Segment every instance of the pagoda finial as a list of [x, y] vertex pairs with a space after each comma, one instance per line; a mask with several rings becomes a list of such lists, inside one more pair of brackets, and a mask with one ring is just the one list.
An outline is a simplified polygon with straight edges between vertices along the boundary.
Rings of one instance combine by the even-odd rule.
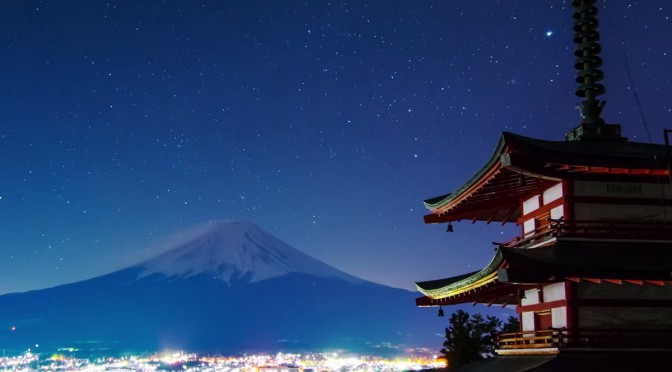
[[572, 3], [576, 10], [573, 15], [575, 23], [573, 28], [575, 32], [574, 42], [578, 45], [575, 51], [576, 60], [575, 67], [578, 71], [576, 81], [579, 85], [576, 91], [576, 95], [584, 98], [579, 107], [583, 119], [581, 123], [589, 125], [600, 125], [605, 124], [600, 115], [605, 102], [596, 99], [605, 92], [604, 85], [599, 83], [603, 78], [603, 73], [600, 69], [603, 60], [598, 56], [602, 49], [599, 43], [600, 35], [597, 30], [599, 23], [596, 17], [598, 11], [595, 5], [595, 0], [576, 0]]
[[577, 106], [582, 117], [581, 124], [566, 136], [567, 140], [581, 140], [585, 139], [598, 140], [625, 140], [620, 135], [620, 125], [607, 125], [600, 116], [606, 101], [600, 101], [597, 97], [605, 93], [605, 85], [598, 83], [605, 77], [601, 69], [602, 59], [598, 56], [601, 51], [600, 35], [597, 30], [599, 23], [597, 16], [598, 10], [595, 4], [596, 0], [573, 0], [574, 11], [573, 17], [575, 21], [573, 29], [575, 32], [574, 41], [577, 46], [574, 54], [576, 55], [575, 67], [578, 71], [575, 80], [579, 84], [576, 91], [576, 95], [585, 99]]

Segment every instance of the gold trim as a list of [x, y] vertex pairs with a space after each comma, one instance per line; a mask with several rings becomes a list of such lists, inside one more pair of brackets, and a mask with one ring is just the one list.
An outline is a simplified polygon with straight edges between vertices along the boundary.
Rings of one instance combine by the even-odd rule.
[[451, 291], [445, 294], [438, 296], [432, 298], [436, 299], [441, 299], [449, 297], [454, 296], [467, 292], [471, 290], [494, 282], [498, 279], [497, 272], [494, 272], [489, 275], [473, 283], [458, 290]]

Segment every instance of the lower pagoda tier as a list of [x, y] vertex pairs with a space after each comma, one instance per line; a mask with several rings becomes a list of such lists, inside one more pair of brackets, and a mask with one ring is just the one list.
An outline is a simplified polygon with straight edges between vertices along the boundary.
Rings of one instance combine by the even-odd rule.
[[500, 245], [490, 263], [482, 270], [449, 278], [416, 283], [416, 288], [426, 296], [415, 299], [418, 307], [443, 306], [466, 303], [507, 306], [514, 307], [521, 320], [520, 332], [499, 335], [497, 342], [497, 355], [557, 354], [560, 350], [589, 349], [672, 349], [672, 241], [661, 241], [572, 239], [556, 235], [549, 244], [536, 248], [523, 248]]
[[558, 240], [553, 246], [532, 249], [500, 247], [489, 265], [480, 271], [444, 279], [420, 282], [416, 283], [417, 289], [426, 296], [416, 299], [417, 306], [438, 306], [465, 303], [478, 303], [506, 305], [517, 304], [525, 289], [545, 284], [564, 282], [580, 283], [585, 282], [593, 283], [648, 285], [669, 289], [670, 298], [660, 301], [672, 307], [672, 243], [613, 242]]

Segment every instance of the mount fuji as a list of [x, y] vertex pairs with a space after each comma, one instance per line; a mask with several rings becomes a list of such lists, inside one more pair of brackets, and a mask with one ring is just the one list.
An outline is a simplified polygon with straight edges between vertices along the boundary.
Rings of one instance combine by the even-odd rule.
[[252, 283], [293, 273], [305, 274], [325, 278], [338, 278], [355, 284], [363, 281], [336, 269], [301, 252], [279, 240], [254, 224], [237, 222], [219, 223], [204, 234], [157, 257], [140, 264], [144, 268], [143, 275], [159, 274], [170, 277], [175, 276], [186, 278], [202, 274], [208, 274], [229, 284], [236, 283]]
[[336, 349], [384, 354], [408, 347], [428, 347], [438, 350], [443, 339], [439, 335], [446, 324], [432, 314], [414, 307], [415, 293], [366, 281], [340, 271], [289, 246], [252, 223], [219, 223], [201, 235], [158, 256], [131, 267], [92, 279], [46, 289], [0, 296], [0, 346], [7, 349], [24, 350], [37, 344], [44, 351], [61, 347], [104, 349], [112, 352], [174, 349], [229, 354], [259, 351], [312, 351]]

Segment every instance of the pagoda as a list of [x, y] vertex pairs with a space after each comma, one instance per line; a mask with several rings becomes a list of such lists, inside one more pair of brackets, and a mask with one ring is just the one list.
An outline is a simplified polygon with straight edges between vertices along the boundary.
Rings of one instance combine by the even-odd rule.
[[470, 179], [456, 191], [424, 201], [429, 212], [423, 219], [428, 224], [446, 223], [450, 232], [458, 221], [513, 223], [521, 227], [521, 235], [496, 244], [494, 256], [486, 267], [478, 271], [448, 278], [415, 283], [422, 296], [416, 300], [417, 307], [437, 307], [467, 303], [515, 307], [521, 326], [520, 332], [500, 335], [497, 344], [497, 355], [559, 355], [565, 352], [610, 352], [612, 362], [629, 357], [627, 351], [663, 353], [662, 360], [672, 363], [672, 193], [669, 145], [631, 142], [622, 136], [619, 125], [605, 123], [600, 114], [605, 103], [598, 98], [603, 92], [597, 13], [594, 0], [575, 0], [574, 5], [577, 81], [581, 122], [561, 141], [539, 140], [504, 131], [489, 161]]

